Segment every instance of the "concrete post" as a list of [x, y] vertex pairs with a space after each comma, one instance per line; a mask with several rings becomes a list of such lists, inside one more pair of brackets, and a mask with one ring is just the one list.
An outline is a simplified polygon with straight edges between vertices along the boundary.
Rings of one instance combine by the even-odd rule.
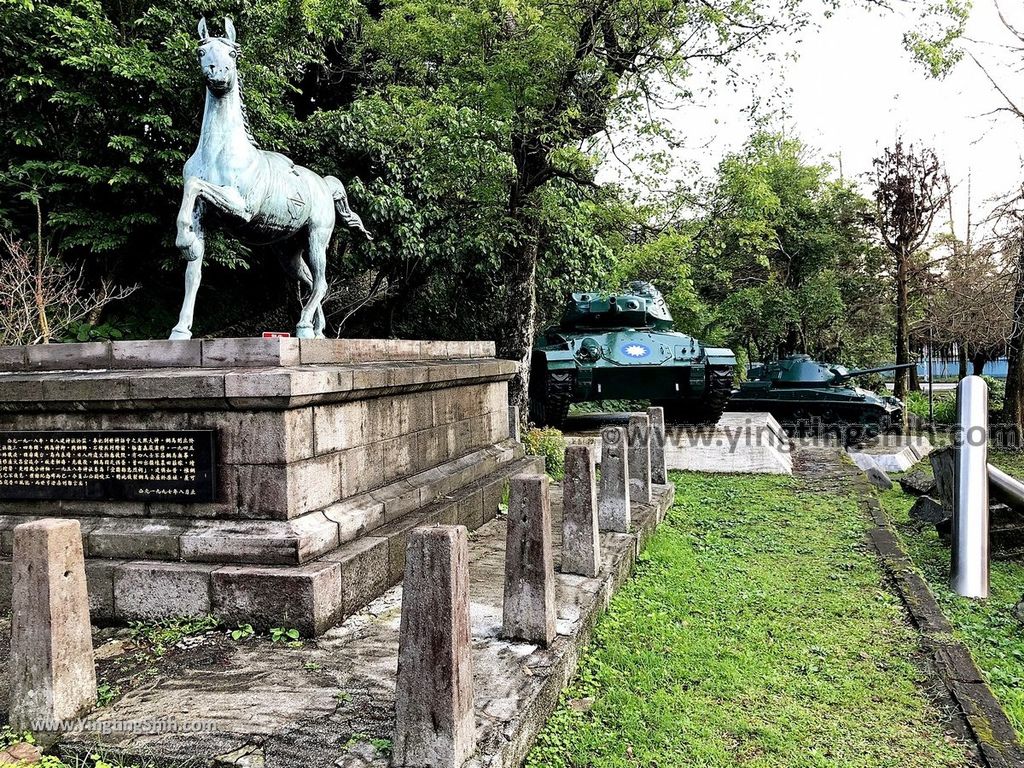
[[14, 730], [51, 730], [41, 723], [53, 722], [52, 730], [56, 730], [58, 721], [76, 718], [95, 704], [97, 691], [80, 522], [73, 520], [45, 519], [16, 526], [13, 533], [12, 617], [10, 671], [10, 723]]
[[399, 660], [396, 695], [396, 716], [392, 765], [413, 768], [436, 766], [440, 768], [460, 768], [475, 750], [475, 725], [469, 597], [467, 529], [463, 526], [432, 526], [416, 528], [410, 534], [406, 555], [399, 641]]
[[665, 451], [667, 437], [664, 411], [664, 407], [649, 407], [647, 411], [651, 429], [650, 453], [651, 471], [651, 482], [657, 484], [664, 484], [668, 483]]
[[548, 479], [546, 475], [517, 475], [511, 478], [511, 485], [507, 529], [503, 615], [503, 637], [549, 646], [556, 636], [555, 590]]
[[563, 515], [561, 572], [589, 577], [595, 577], [600, 569], [600, 544], [598, 526], [594, 451], [589, 445], [571, 445], [566, 448], [565, 456], [563, 488]]
[[521, 442], [521, 419], [519, 406], [509, 406], [509, 437], [516, 442]]
[[646, 414], [635, 414], [630, 416], [627, 429], [628, 449], [628, 462], [631, 500], [643, 503], [651, 503], [651, 497], [650, 421]]
[[968, 376], [959, 382], [957, 396], [957, 408], [960, 439], [955, 450], [955, 464], [951, 546], [951, 566], [950, 587], [961, 596], [976, 598], [987, 598], [989, 593], [989, 482], [987, 460], [988, 422], [988, 387], [980, 376]]
[[606, 427], [602, 431], [601, 473], [599, 503], [599, 530], [628, 533], [631, 526], [631, 518], [628, 457], [626, 431], [623, 427]]

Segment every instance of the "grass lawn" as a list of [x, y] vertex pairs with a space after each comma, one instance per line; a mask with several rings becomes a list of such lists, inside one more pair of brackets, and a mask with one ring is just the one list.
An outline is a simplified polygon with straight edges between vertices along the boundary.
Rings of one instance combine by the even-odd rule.
[[686, 766], [833, 766], [873, 768], [964, 765], [965, 748], [946, 737], [938, 715], [921, 692], [915, 632], [906, 624], [898, 599], [882, 587], [879, 572], [864, 539], [866, 523], [853, 498], [811, 487], [802, 480], [783, 477], [746, 477], [672, 473], [678, 489], [676, 503], [642, 557], [635, 574], [598, 623], [594, 642], [527, 762], [527, 767], [641, 766], [651, 768]]
[[[970, 601], [956, 595], [948, 587], [950, 556], [948, 547], [940, 542], [932, 526], [920, 531], [909, 521], [908, 512], [915, 498], [903, 493], [898, 485], [881, 495], [883, 505], [894, 521], [909, 554], [926, 579], [946, 615], [954, 626], [956, 636], [966, 644], [1010, 718], [1019, 736], [1024, 740], [1024, 627], [1011, 614], [1012, 607], [1024, 594], [1024, 565], [1018, 562], [992, 560], [990, 566], [990, 599], [983, 601]], [[1024, 453], [990, 451], [990, 462], [1017, 477], [1024, 477]], [[918, 466], [928, 469], [928, 461]]]

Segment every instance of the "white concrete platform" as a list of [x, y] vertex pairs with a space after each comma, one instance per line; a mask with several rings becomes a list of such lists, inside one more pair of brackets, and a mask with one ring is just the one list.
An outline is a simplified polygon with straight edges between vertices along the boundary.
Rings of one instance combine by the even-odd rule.
[[[669, 426], [666, 437], [666, 464], [668, 469], [721, 473], [758, 474], [792, 474], [792, 445], [784, 430], [769, 413], [761, 412], [737, 413], [725, 413], [715, 427]], [[595, 448], [595, 457], [600, 461], [600, 429], [607, 425], [626, 426], [629, 413], [600, 413], [573, 416], [566, 420], [564, 432], [568, 443], [591, 443]]]
[[867, 461], [860, 456], [868, 457], [881, 469], [886, 472], [904, 472], [930, 454], [934, 450], [926, 435], [881, 435], [866, 446], [848, 451], [852, 459], [862, 469], [866, 468], [861, 464]]

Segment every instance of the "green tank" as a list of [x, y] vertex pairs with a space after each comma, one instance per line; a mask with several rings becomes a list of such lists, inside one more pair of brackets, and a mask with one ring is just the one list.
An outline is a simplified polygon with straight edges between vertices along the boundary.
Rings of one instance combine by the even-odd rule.
[[903, 408], [901, 401], [891, 395], [882, 395], [854, 386], [851, 381], [854, 377], [911, 367], [913, 363], [852, 370], [840, 365], [825, 365], [807, 355], [791, 355], [775, 362], [751, 367], [748, 379], [733, 394], [729, 408], [736, 411], [768, 411], [788, 430], [801, 433], [837, 425], [851, 427], [860, 432], [876, 433], [902, 424]]
[[665, 408], [666, 420], [673, 423], [714, 424], [726, 408], [733, 386], [735, 357], [731, 349], [707, 347], [691, 336], [672, 330], [673, 320], [661, 293], [648, 282], [631, 282], [627, 293], [580, 292], [571, 294], [560, 323], [544, 330], [537, 340], [532, 353], [529, 397], [531, 422], [543, 426], [561, 426], [572, 403], [616, 399], [646, 399]]

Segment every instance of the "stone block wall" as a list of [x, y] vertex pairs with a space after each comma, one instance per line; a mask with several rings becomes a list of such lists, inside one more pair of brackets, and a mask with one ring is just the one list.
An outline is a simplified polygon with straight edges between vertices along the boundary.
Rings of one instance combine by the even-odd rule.
[[76, 517], [81, 525], [93, 613], [100, 618], [137, 618], [213, 612], [230, 620], [247, 615], [256, 623], [288, 620], [316, 633], [339, 615], [350, 612], [401, 576], [407, 532], [423, 521], [461, 523], [472, 529], [495, 516], [508, 473], [524, 467], [523, 448], [509, 437], [507, 383], [515, 364], [493, 359], [493, 344], [452, 342], [220, 339], [194, 342], [128, 342], [113, 344], [54, 345], [52, 350], [0, 348], [0, 366], [8, 366], [0, 381], [0, 430], [163, 430], [212, 429], [216, 431], [216, 501], [191, 504], [160, 501], [0, 500], [0, 606], [5, 602], [13, 526], [45, 516]]

